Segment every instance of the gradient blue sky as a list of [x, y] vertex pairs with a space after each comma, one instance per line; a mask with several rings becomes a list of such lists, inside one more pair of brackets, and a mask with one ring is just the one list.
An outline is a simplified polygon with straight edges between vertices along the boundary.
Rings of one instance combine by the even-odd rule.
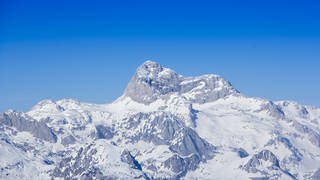
[[239, 90], [247, 95], [263, 97], [273, 100], [288, 99], [298, 101], [299, 103], [320, 106], [320, 5], [319, 1], [302, 0], [252, 1], [150, 1], [120, 1], [73, 0], [63, 1], [33, 1], [1, 0], [0, 8], [0, 112], [8, 109], [27, 110], [42, 99], [74, 98], [83, 101], [101, 103], [110, 102], [120, 95], [137, 67], [147, 59], [151, 59], [171, 68], [184, 75], [198, 75], [206, 73], [221, 74]]

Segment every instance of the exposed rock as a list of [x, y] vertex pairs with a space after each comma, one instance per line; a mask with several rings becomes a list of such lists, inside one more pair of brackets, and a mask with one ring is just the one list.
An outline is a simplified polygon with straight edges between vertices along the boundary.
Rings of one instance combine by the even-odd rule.
[[96, 128], [96, 135], [97, 139], [111, 139], [113, 136], [113, 132], [112, 128], [111, 128], [107, 126], [101, 125], [97, 125]]
[[77, 141], [76, 140], [72, 135], [69, 135], [65, 137], [61, 140], [61, 144], [65, 145], [66, 146], [72, 144], [73, 144]]
[[183, 158], [177, 155], [174, 155], [168, 159], [163, 163], [165, 167], [169, 169], [176, 174], [175, 178], [180, 178], [184, 176], [190, 170], [195, 170], [198, 166], [201, 161], [198, 156], [193, 154], [193, 155], [186, 157]]
[[277, 140], [282, 143], [292, 152], [292, 156], [290, 156], [290, 161], [293, 162], [297, 162], [302, 160], [303, 156], [295, 146], [293, 146], [293, 145], [289, 139], [284, 137], [278, 137]]
[[319, 147], [320, 149], [320, 134], [315, 131], [307, 126], [300, 123], [296, 121], [293, 121], [293, 127], [298, 131], [304, 133], [308, 135], [309, 139], [310, 142], [317, 147]]
[[230, 83], [219, 76], [215, 75], [206, 75], [193, 78], [186, 78], [170, 69], [162, 67], [161, 65], [151, 61], [147, 61], [139, 67], [131, 80], [128, 85], [125, 91], [125, 95], [129, 97], [133, 100], [140, 103], [149, 104], [160, 98], [167, 96], [174, 93], [182, 95], [186, 97], [192, 103], [204, 103], [214, 101], [228, 95], [238, 93], [238, 91], [232, 87]]
[[248, 152], [242, 148], [237, 148], [239, 149], [235, 149], [238, 154], [240, 158], [245, 158], [249, 156]]
[[135, 169], [142, 170], [142, 168], [138, 161], [134, 158], [128, 150], [124, 150], [121, 155], [121, 161], [129, 164], [131, 168]]
[[[181, 177], [185, 175], [188, 170], [194, 170], [198, 166], [200, 162], [205, 162], [213, 157], [216, 152], [216, 148], [212, 145], [203, 139], [192, 129], [185, 126], [182, 121], [179, 120], [179, 118], [169, 113], [163, 112], [152, 112], [150, 113], [139, 113], [132, 115], [128, 118], [122, 121], [121, 125], [118, 130], [120, 132], [126, 132], [120, 135], [121, 137], [125, 137], [129, 140], [135, 143], [141, 140], [148, 142], [151, 142], [156, 145], [169, 145], [169, 150], [176, 154], [176, 155], [170, 158], [163, 164], [174, 173], [176, 177]], [[178, 164], [183, 164], [183, 167], [177, 167]]]
[[161, 65], [151, 61], [147, 61], [138, 68], [135, 74], [129, 83], [125, 91], [125, 94], [130, 97], [134, 100], [141, 103], [146, 103], [146, 104], [150, 103], [154, 101], [161, 96], [165, 95], [172, 92], [177, 92], [181, 89], [179, 85], [181, 80], [178, 74], [171, 70], [163, 67]]
[[262, 106], [261, 104], [261, 109], [256, 112], [266, 111], [270, 116], [271, 116], [278, 119], [283, 119], [285, 116], [284, 112], [282, 111], [281, 107], [280, 107], [272, 102], [273, 101], [268, 101], [268, 102], [263, 104]]
[[199, 136], [196, 132], [189, 128], [183, 128], [178, 135], [179, 140], [175, 142], [170, 146], [170, 150], [179, 154], [183, 156], [188, 156], [194, 154], [198, 156], [200, 160], [210, 159], [214, 156], [215, 148], [210, 144], [201, 138]]
[[314, 180], [319, 180], [320, 178], [320, 169], [319, 169], [312, 175], [311, 179]]
[[138, 113], [133, 115], [121, 124], [122, 128], [134, 130], [134, 131], [129, 137], [127, 133], [123, 134], [123, 136], [127, 136], [127, 138], [136, 142], [142, 140], [147, 142], [151, 142], [157, 145], [169, 145], [170, 150], [182, 156], [188, 156], [194, 154], [198, 156], [200, 160], [211, 159], [215, 152], [215, 147], [207, 142], [198, 135], [195, 131], [190, 128], [186, 127], [177, 117], [169, 113], [161, 112], [149, 113]]
[[[76, 157], [73, 158], [72, 156], [67, 157], [62, 160], [54, 170], [52, 174], [52, 176], [57, 177], [61, 177], [66, 179], [70, 179], [79, 176], [83, 175], [89, 172], [91, 168], [93, 168], [94, 163], [92, 157], [92, 155], [96, 154], [98, 150], [90, 148], [93, 145], [90, 145], [85, 148], [80, 148], [78, 152]], [[96, 171], [94, 172], [98, 172], [100, 171]]]
[[52, 129], [47, 126], [44, 122], [40, 122], [35, 120], [28, 116], [23, 114], [24, 113], [11, 112], [7, 112], [9, 113], [3, 113], [0, 117], [0, 124], [4, 124], [4, 125], [16, 128], [19, 131], [25, 131], [30, 133], [34, 136], [40, 139], [54, 143], [57, 142], [57, 138], [55, 134]]
[[277, 168], [279, 169], [280, 168], [279, 164], [279, 160], [278, 159], [271, 151], [267, 150], [264, 150], [260, 152], [259, 153], [254, 155], [248, 162], [248, 163], [243, 166], [243, 169], [251, 173], [255, 173], [259, 171], [258, 168], [263, 162], [263, 161], [267, 161], [271, 163], [270, 168], [277, 169]]
[[207, 74], [209, 75], [205, 75], [196, 77], [186, 78], [182, 78], [180, 85], [181, 85], [181, 91], [178, 93], [183, 95], [192, 103], [201, 103], [211, 102], [227, 96], [231, 94], [235, 94], [239, 93], [231, 84], [231, 83], [219, 76], [211, 74]]
[[[241, 94], [227, 81], [216, 75], [206, 75], [195, 77], [185, 77], [152, 61], [148, 61], [139, 67], [127, 87], [123, 96], [113, 103], [109, 104], [97, 104], [83, 103], [70, 99], [65, 99], [58, 101], [45, 100], [37, 104], [31, 111], [24, 113], [9, 111], [0, 115], [0, 179], [160, 179], [297, 179], [320, 179], [319, 161], [320, 133], [319, 129], [320, 109], [314, 107], [304, 106], [291, 102], [274, 102], [257, 98], [251, 98]], [[29, 138], [32, 134], [35, 138]]]

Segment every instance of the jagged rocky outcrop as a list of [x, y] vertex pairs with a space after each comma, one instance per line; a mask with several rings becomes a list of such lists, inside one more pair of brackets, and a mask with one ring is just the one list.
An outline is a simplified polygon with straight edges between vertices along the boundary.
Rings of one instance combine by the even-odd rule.
[[[125, 179], [133, 176], [135, 180], [136, 179], [148, 179], [146, 175], [142, 171], [141, 166], [138, 161], [136, 161], [129, 151], [125, 150], [121, 153], [118, 151], [113, 151], [115, 147], [111, 145], [106, 142], [102, 141], [98, 141], [76, 150], [76, 155], [69, 155], [67, 152], [51, 173], [52, 177], [68, 179], [116, 179], [120, 176]], [[113, 162], [107, 162], [103, 166], [99, 160], [107, 158], [109, 156], [115, 156]], [[114, 168], [120, 167], [118, 166], [127, 166], [124, 172], [117, 172], [117, 169], [111, 169]], [[107, 143], [107, 146], [100, 150], [101, 145], [106, 143]], [[110, 168], [109, 170], [105, 168]]]
[[[136, 143], [140, 141], [150, 142], [156, 145], [167, 145], [169, 149], [174, 155], [163, 162], [164, 167], [165, 167], [172, 171], [175, 177], [181, 177], [186, 174], [188, 170], [195, 170], [201, 162], [205, 162], [213, 158], [217, 148], [200, 137], [195, 131], [190, 128], [185, 126], [179, 118], [169, 113], [163, 112], [151, 112], [149, 113], [138, 113], [127, 118], [122, 121], [119, 127], [115, 127], [117, 136], [124, 137], [131, 143]], [[183, 165], [183, 168], [178, 166]]]
[[236, 148], [235, 150], [238, 154], [240, 158], [245, 158], [249, 156], [248, 152], [244, 149], [242, 148]]
[[319, 130], [318, 132], [315, 131], [311, 128], [296, 121], [293, 121], [292, 125], [294, 128], [295, 129], [299, 132], [307, 134], [308, 136], [309, 141], [314, 145], [319, 148], [320, 148], [320, 134]]
[[57, 137], [51, 128], [48, 127], [46, 123], [42, 122], [39, 122], [26, 115], [25, 114], [12, 111], [4, 113], [3, 112], [0, 116], [0, 125], [4, 125], [6, 126], [15, 128], [18, 131], [25, 131], [30, 133], [34, 136], [40, 139], [54, 143], [57, 142]]
[[160, 97], [168, 94], [173, 92], [177, 92], [181, 89], [179, 85], [181, 80], [179, 75], [170, 69], [164, 68], [161, 65], [151, 61], [147, 61], [139, 67], [131, 80], [128, 85], [125, 91], [125, 94], [132, 98], [135, 101], [148, 104], [154, 101]]
[[195, 170], [198, 166], [201, 161], [198, 156], [193, 154], [193, 155], [184, 158], [178, 155], [174, 155], [165, 161], [164, 162], [164, 167], [168, 168], [169, 169], [173, 172], [175, 173], [174, 179], [175, 178], [180, 178], [186, 175], [187, 172], [190, 171]]
[[126, 163], [130, 165], [130, 168], [141, 170], [142, 170], [141, 164], [136, 160], [130, 152], [131, 151], [125, 150], [121, 153], [121, 161]]
[[253, 173], [255, 173], [261, 170], [258, 169], [260, 165], [264, 165], [262, 164], [267, 161], [271, 163], [270, 164], [267, 168], [275, 169], [279, 169], [280, 167], [278, 158], [270, 151], [268, 150], [264, 150], [254, 155], [253, 156], [242, 168], [248, 172]]
[[285, 116], [284, 112], [282, 111], [281, 107], [280, 107], [271, 101], [270, 101], [266, 102], [267, 103], [262, 104], [260, 109], [255, 112], [258, 112], [265, 111], [271, 116], [278, 119], [283, 119]]
[[53, 171], [52, 174], [53, 177], [68, 179], [72, 179], [76, 178], [83, 179], [108, 179], [108, 176], [104, 175], [103, 174], [101, 170], [97, 165], [97, 163], [94, 157], [97, 153], [97, 149], [93, 148], [93, 144], [91, 144], [84, 148], [81, 147], [78, 151], [75, 157], [71, 156], [66, 157], [61, 160]]
[[178, 74], [172, 70], [164, 67], [157, 63], [152, 61], [147, 61], [139, 67], [131, 80], [128, 85], [125, 91], [125, 95], [136, 101], [140, 103], [148, 104], [153, 102], [158, 99], [165, 98], [173, 94], [178, 94], [183, 96], [187, 98], [190, 102], [195, 103], [203, 103], [213, 101], [231, 94], [235, 94], [239, 92], [232, 87], [230, 83], [222, 78], [216, 75], [206, 75], [193, 78], [184, 77]]
[[125, 137], [131, 142], [137, 142], [141, 140], [151, 142], [156, 145], [169, 145], [171, 151], [175, 152], [182, 156], [186, 156], [195, 155], [201, 160], [209, 159], [213, 157], [216, 148], [212, 145], [200, 137], [194, 130], [190, 128], [185, 126], [181, 120], [177, 117], [169, 113], [163, 112], [152, 112], [148, 113], [139, 113], [132, 115], [128, 118], [123, 121], [120, 125], [118, 133], [122, 133], [120, 137]]
[[112, 138], [114, 134], [112, 128], [109, 127], [104, 125], [97, 125], [96, 128], [96, 137], [99, 139], [110, 139]]
[[280, 179], [283, 175], [292, 179], [296, 179], [296, 177], [286, 170], [283, 169], [280, 165], [280, 161], [276, 155], [270, 151], [268, 150], [262, 150], [257, 154], [253, 155], [253, 156], [242, 168], [246, 171], [250, 173], [255, 173], [259, 172], [267, 178], [268, 177], [278, 179]]
[[69, 135], [67, 136], [63, 138], [62, 137], [61, 144], [66, 146], [71, 144], [75, 144], [76, 143], [76, 139], [71, 135]]

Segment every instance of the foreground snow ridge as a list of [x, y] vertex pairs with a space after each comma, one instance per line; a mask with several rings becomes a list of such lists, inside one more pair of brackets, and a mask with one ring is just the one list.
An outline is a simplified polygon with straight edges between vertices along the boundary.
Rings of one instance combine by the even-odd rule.
[[84, 103], [70, 99], [65, 99], [57, 101], [45, 100], [40, 102], [27, 112], [18, 112], [10, 110], [0, 114], [0, 179], [188, 179], [309, 179], [320, 180], [320, 108], [300, 105], [294, 102], [286, 101], [273, 102], [264, 99], [249, 97], [242, 94], [227, 81], [219, 76], [210, 74], [196, 77], [185, 77], [152, 61], [147, 61], [139, 67], [126, 88], [124, 94], [111, 104], [96, 104]]

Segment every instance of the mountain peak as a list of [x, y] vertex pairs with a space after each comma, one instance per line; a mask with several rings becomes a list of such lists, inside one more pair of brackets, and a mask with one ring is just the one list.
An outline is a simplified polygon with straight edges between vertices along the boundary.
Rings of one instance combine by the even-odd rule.
[[135, 75], [137, 75], [138, 78], [143, 79], [147, 79], [156, 81], [158, 79], [163, 79], [173, 76], [177, 76], [178, 74], [172, 70], [168, 68], [165, 68], [158, 63], [153, 61], [148, 60], [138, 67], [136, 72]]
[[143, 75], [145, 75], [158, 73], [164, 68], [161, 65], [153, 61], [152, 61], [149, 60], [145, 62], [138, 68], [136, 73]]
[[148, 60], [144, 62], [140, 67], [143, 67], [151, 69], [153, 68], [157, 69], [160, 68], [161, 70], [162, 66], [158, 63], [157, 62], [150, 60]]
[[161, 65], [153, 61], [147, 61], [137, 68], [137, 70], [128, 85], [125, 91], [125, 94], [133, 99], [133, 100], [147, 104], [152, 102], [156, 100], [159, 96], [167, 94], [171, 92], [175, 92], [179, 90], [179, 85], [181, 76], [172, 70], [167, 68], [162, 67]]
[[168, 68], [166, 68], [157, 63], [153, 61], [148, 60], [138, 67], [137, 70], [125, 90], [125, 95], [129, 97], [133, 100], [137, 102], [145, 104], [149, 104], [161, 98], [167, 97], [173, 94], [180, 96], [190, 100], [190, 102], [203, 103], [216, 100], [220, 98], [228, 95], [233, 93], [237, 93], [238, 91], [234, 89], [230, 83], [219, 76], [215, 75], [206, 75], [195, 77], [184, 77], [178, 74], [174, 71]]
[[320, 179], [320, 109], [285, 101], [274, 102], [263, 99], [247, 97], [238, 93], [229, 82], [217, 75], [209, 74], [193, 77], [184, 77], [169, 69], [151, 61], [147, 61], [139, 67], [129, 83], [124, 95], [115, 102], [110, 104], [97, 104], [83, 103], [73, 99], [51, 100], [44, 100], [35, 105], [33, 109], [25, 113], [10, 110], [0, 114], [0, 179], [47, 179], [186, 179], [240, 179], [310, 179]]

